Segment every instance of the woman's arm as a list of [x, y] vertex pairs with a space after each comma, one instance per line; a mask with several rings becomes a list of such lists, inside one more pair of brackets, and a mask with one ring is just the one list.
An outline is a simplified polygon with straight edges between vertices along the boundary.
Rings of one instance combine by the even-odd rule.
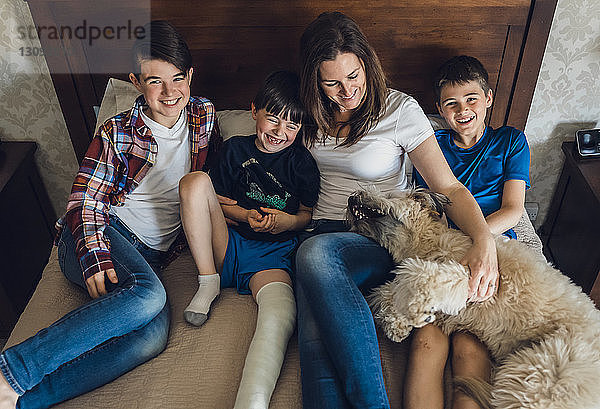
[[473, 244], [461, 261], [462, 265], [467, 265], [470, 271], [469, 290], [469, 299], [473, 301], [482, 301], [491, 297], [495, 291], [498, 274], [498, 270], [495, 243], [489, 228], [477, 203], [469, 191], [456, 178], [449, 167], [437, 143], [435, 136], [433, 134], [408, 154], [410, 159], [430, 188], [435, 191], [446, 195], [452, 202], [447, 211], [450, 217], [462, 231], [471, 237]]
[[501, 234], [507, 230], [514, 227], [518, 222], [522, 216], [524, 209], [525, 191], [526, 185], [524, 180], [507, 180], [503, 186], [502, 204], [499, 210], [487, 216], [486, 220], [490, 230], [494, 234]]

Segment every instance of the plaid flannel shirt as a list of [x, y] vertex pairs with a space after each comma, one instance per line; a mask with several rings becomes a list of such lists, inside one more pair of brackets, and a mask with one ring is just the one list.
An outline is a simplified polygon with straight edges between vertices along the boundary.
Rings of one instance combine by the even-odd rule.
[[[110, 244], [104, 233], [105, 227], [109, 223], [108, 212], [111, 206], [124, 204], [125, 196], [136, 188], [155, 162], [158, 146], [150, 130], [142, 120], [140, 113], [146, 102], [142, 94], [135, 102], [131, 110], [119, 114], [105, 122], [99, 129], [92, 141], [83, 159], [71, 191], [67, 206], [66, 214], [57, 221], [58, 238], [65, 223], [70, 229], [76, 242], [76, 252], [86, 279], [101, 271], [105, 271], [113, 267], [110, 255]], [[206, 170], [218, 151], [222, 142], [216, 124], [216, 116], [214, 106], [207, 98], [191, 97], [185, 109], [190, 133], [191, 155], [191, 171]]]

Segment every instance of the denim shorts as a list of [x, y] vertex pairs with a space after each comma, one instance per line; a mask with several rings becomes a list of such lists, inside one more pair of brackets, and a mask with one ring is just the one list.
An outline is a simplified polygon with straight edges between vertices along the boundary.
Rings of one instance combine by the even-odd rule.
[[229, 228], [228, 232], [229, 234], [228, 243], [221, 274], [221, 288], [236, 288], [239, 294], [250, 294], [249, 281], [254, 274], [261, 271], [271, 269], [281, 269], [287, 271], [291, 276], [292, 272], [292, 258], [298, 244], [298, 239], [296, 238], [281, 242], [271, 242], [246, 239], [233, 229]]

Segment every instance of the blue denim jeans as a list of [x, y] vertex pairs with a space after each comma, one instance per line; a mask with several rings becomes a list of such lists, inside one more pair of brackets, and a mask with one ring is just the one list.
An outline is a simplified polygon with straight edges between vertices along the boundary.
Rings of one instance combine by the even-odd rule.
[[[82, 394], [107, 383], [159, 354], [166, 347], [169, 325], [169, 309], [164, 288], [155, 272], [164, 253], [149, 248], [142, 243], [116, 219], [111, 219], [111, 225], [106, 227], [105, 234], [111, 242], [111, 256], [119, 281], [114, 285], [106, 278], [108, 294], [93, 300], [71, 312], [27, 340], [4, 351], [0, 356], [0, 371], [20, 396], [16, 408], [45, 408]], [[82, 270], [75, 254], [75, 243], [70, 231], [65, 226], [58, 244], [59, 262], [64, 275], [71, 281], [85, 289]]]
[[303, 404], [304, 409], [319, 408], [390, 408], [385, 388], [375, 327], [371, 312], [361, 290], [366, 291], [390, 278], [389, 273], [393, 266], [393, 262], [388, 252], [371, 240], [354, 233], [341, 232], [316, 235], [305, 240], [296, 253], [296, 293], [298, 313], [298, 331], [302, 382]]

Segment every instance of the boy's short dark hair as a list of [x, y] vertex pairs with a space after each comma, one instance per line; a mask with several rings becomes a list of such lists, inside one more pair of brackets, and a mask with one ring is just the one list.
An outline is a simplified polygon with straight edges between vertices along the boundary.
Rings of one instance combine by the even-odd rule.
[[307, 115], [306, 111], [301, 101], [299, 92], [300, 82], [298, 75], [290, 71], [277, 71], [268, 75], [254, 98], [253, 103], [256, 110], [264, 109], [271, 114], [289, 118], [290, 120], [300, 124], [306, 121]]
[[186, 74], [192, 66], [192, 58], [191, 53], [185, 40], [168, 21], [161, 20], [154, 20], [144, 26], [146, 36], [135, 41], [132, 51], [133, 72], [139, 80], [141, 62], [145, 60], [161, 60], [170, 63]]
[[463, 55], [453, 57], [447, 61], [439, 68], [434, 81], [434, 92], [436, 99], [436, 103], [440, 103], [441, 91], [444, 85], [449, 84], [453, 85], [466, 83], [470, 81], [477, 81], [486, 95], [490, 89], [488, 81], [488, 73], [479, 60], [470, 56]]

